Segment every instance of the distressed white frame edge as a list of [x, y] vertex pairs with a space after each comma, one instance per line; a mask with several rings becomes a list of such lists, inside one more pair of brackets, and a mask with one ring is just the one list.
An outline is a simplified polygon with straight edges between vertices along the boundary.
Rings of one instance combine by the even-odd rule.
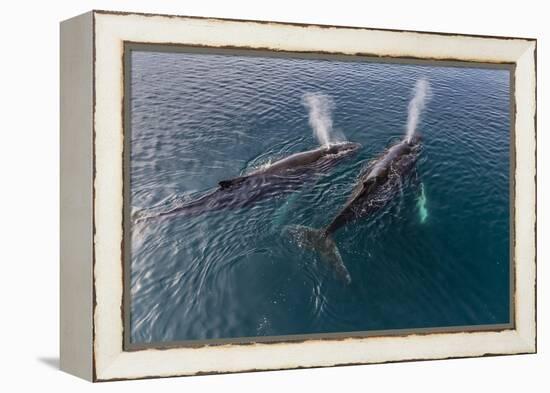
[[[95, 380], [128, 379], [161, 376], [173, 376], [211, 373], [327, 366], [346, 364], [479, 356], [493, 354], [531, 353], [536, 351], [535, 295], [536, 264], [535, 259], [535, 211], [536, 207], [535, 160], [536, 137], [535, 132], [535, 60], [536, 40], [441, 35], [437, 34], [281, 24], [194, 18], [94, 12], [95, 78], [95, 109], [94, 118], [95, 140], [94, 218], [96, 232], [94, 238], [94, 287], [95, 297], [93, 349]], [[516, 63], [515, 82], [516, 106], [515, 129], [516, 138], [515, 205], [515, 329], [498, 332], [440, 333], [394, 337], [353, 338], [342, 340], [309, 340], [303, 343], [229, 345], [195, 348], [151, 349], [123, 352], [122, 284], [122, 165], [123, 41], [216, 46], [255, 47], [289, 51], [317, 51], [386, 56]]]
[[93, 222], [92, 218], [93, 206], [93, 78], [93, 13], [89, 12], [61, 23], [60, 28], [60, 232], [60, 313], [59, 317], [60, 329], [60, 369], [88, 380], [93, 379], [93, 334], [92, 330], [93, 298], [92, 268], [93, 260]]

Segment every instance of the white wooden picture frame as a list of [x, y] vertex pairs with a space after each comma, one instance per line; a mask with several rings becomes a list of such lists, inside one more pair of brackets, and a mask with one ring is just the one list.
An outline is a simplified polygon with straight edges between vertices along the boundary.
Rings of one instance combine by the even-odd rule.
[[[92, 11], [61, 23], [61, 332], [61, 369], [91, 381], [99, 381], [313, 367], [528, 353], [536, 351], [536, 39], [490, 37], [333, 26], [306, 25], [178, 16]], [[409, 61], [473, 62], [510, 65], [513, 69], [514, 120], [511, 147], [513, 158], [512, 203], [513, 322], [509, 327], [492, 330], [418, 332], [360, 337], [319, 337], [277, 342], [222, 343], [164, 348], [126, 348], [124, 338], [124, 181], [124, 49], [128, 43], [136, 43], [297, 53], [371, 57]]]

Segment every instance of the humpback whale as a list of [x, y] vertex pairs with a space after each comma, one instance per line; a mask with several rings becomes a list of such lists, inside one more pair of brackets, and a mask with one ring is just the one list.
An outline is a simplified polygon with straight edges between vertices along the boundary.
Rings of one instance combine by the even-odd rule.
[[343, 261], [337, 246], [332, 236], [338, 229], [363, 217], [367, 217], [384, 206], [391, 198], [399, 188], [404, 177], [411, 172], [414, 167], [421, 149], [421, 138], [419, 134], [415, 134], [410, 138], [406, 138], [388, 148], [365, 168], [360, 175], [357, 183], [343, 207], [327, 226], [321, 229], [316, 229], [304, 226], [296, 225], [287, 227], [288, 232], [305, 248], [316, 251], [326, 263], [333, 268], [338, 278], [348, 284], [351, 283], [351, 277]]
[[292, 171], [311, 170], [317, 169], [319, 171], [325, 170], [333, 166], [348, 154], [353, 153], [358, 150], [361, 146], [360, 144], [351, 142], [337, 143], [339, 144], [325, 145], [315, 149], [303, 152], [293, 154], [243, 176], [227, 180], [223, 180], [219, 182], [219, 186], [223, 189], [236, 185], [252, 178], [265, 177], [272, 175], [291, 173]]
[[219, 181], [217, 188], [196, 199], [171, 209], [147, 216], [136, 217], [137, 220], [152, 218], [176, 214], [189, 215], [194, 215], [209, 211], [219, 210], [229, 208], [242, 208], [251, 205], [256, 201], [292, 192], [296, 190], [309, 181], [317, 174], [325, 173], [344, 159], [357, 152], [361, 145], [353, 142], [343, 142], [335, 144], [324, 145], [312, 150], [296, 153], [286, 157], [246, 174], [231, 179]]

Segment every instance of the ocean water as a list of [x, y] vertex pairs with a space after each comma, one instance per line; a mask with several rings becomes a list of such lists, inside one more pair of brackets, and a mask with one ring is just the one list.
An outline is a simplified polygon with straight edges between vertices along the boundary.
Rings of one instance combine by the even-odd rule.
[[[304, 95], [314, 93], [329, 100], [333, 134], [363, 145], [357, 154], [288, 193], [275, 194], [239, 209], [215, 209], [192, 216], [176, 214], [132, 222], [130, 273], [130, 338], [133, 343], [156, 343], [193, 340], [501, 324], [510, 322], [509, 226], [510, 78], [509, 70], [495, 69], [274, 57], [133, 51], [131, 61], [130, 205], [133, 216], [168, 211], [215, 190], [219, 181], [239, 176], [287, 155], [320, 146], [310, 124]], [[420, 186], [404, 184], [399, 194], [377, 213], [338, 230], [334, 237], [353, 282], [345, 286], [315, 253], [299, 247], [284, 229], [290, 225], [305, 225], [318, 228], [328, 224], [346, 201], [362, 168], [390, 144], [405, 135], [409, 105], [416, 82], [423, 77], [430, 83], [430, 97], [416, 127], [423, 136], [423, 149], [416, 166]]]

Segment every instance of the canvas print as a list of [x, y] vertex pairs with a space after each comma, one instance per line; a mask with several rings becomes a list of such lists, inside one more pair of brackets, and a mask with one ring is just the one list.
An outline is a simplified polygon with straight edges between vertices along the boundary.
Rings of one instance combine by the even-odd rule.
[[125, 107], [126, 185], [125, 212], [125, 331], [130, 345], [157, 346], [217, 342], [248, 342], [451, 331], [496, 330], [511, 326], [513, 320], [510, 200], [511, 142], [513, 69], [506, 65], [403, 60], [385, 61], [372, 58], [142, 46], [137, 45], [125, 52]]

